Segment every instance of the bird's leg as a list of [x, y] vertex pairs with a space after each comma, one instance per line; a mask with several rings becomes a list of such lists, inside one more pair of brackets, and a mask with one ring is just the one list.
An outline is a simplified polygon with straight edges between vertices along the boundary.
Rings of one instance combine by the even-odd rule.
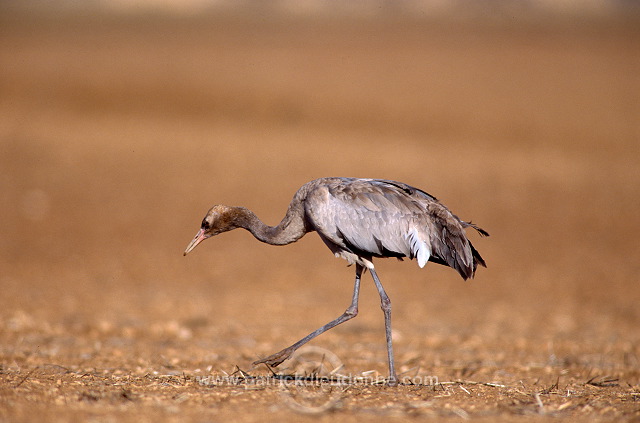
[[392, 342], [391, 313], [391, 302], [384, 289], [373, 267], [369, 269], [373, 278], [381, 299], [381, 307], [384, 314], [387, 349], [389, 366], [389, 376], [388, 385], [393, 386], [398, 385], [398, 379], [395, 370], [393, 349]]
[[356, 275], [352, 300], [351, 304], [341, 316], [316, 330], [292, 345], [270, 356], [260, 360], [255, 361], [253, 365], [264, 363], [269, 366], [276, 367], [291, 356], [291, 354], [303, 345], [319, 335], [346, 321], [355, 317], [358, 313], [358, 302], [361, 276], [364, 269], [360, 264], [356, 264]]

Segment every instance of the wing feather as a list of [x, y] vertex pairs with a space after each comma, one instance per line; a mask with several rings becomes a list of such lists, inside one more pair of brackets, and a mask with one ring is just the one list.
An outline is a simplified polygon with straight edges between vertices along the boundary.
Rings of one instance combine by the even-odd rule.
[[416, 258], [420, 267], [431, 261], [453, 267], [465, 279], [472, 277], [478, 264], [484, 265], [484, 261], [468, 240], [465, 233], [465, 227], [478, 227], [462, 221], [430, 194], [402, 183], [384, 180], [340, 178], [329, 178], [318, 184], [310, 190], [305, 200], [305, 211], [308, 220], [326, 243], [337, 254], [344, 252], [363, 258], [380, 257], [403, 257]]

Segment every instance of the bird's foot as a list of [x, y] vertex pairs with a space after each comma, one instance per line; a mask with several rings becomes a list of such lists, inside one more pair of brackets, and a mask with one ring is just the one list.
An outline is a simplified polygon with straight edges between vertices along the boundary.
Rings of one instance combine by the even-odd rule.
[[390, 376], [386, 383], [386, 385], [391, 387], [395, 387], [399, 385], [399, 383], [398, 379], [396, 375], [392, 375], [394, 376]]
[[263, 359], [258, 360], [254, 362], [253, 361], [253, 365], [257, 365], [263, 363], [271, 367], [276, 367], [286, 360], [289, 359], [292, 354], [295, 350], [290, 347], [282, 350]]

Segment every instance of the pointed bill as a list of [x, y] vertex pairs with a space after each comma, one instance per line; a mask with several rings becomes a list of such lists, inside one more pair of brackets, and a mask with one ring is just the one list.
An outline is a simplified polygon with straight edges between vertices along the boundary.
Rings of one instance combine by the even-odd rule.
[[208, 237], [205, 235], [205, 231], [204, 229], [200, 229], [200, 230], [189, 244], [185, 250], [183, 255], [185, 256], [191, 251], [200, 243]]

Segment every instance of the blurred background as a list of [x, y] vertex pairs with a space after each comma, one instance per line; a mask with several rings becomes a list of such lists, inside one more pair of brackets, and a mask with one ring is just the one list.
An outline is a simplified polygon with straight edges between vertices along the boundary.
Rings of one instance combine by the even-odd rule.
[[[472, 220], [492, 234], [490, 238], [470, 237], [489, 265], [465, 284], [453, 270], [431, 264], [421, 271], [413, 261], [378, 260], [379, 274], [394, 304], [394, 325], [399, 362], [423, 365], [489, 358], [500, 365], [563, 360], [601, 366], [610, 373], [638, 366], [640, 310], [640, 243], [637, 239], [640, 203], [640, 14], [634, 1], [306, 1], [5, 1], [0, 4], [0, 312], [3, 362], [22, 367], [43, 360], [73, 366], [90, 356], [94, 367], [125, 366], [132, 350], [140, 360], [174, 354], [185, 369], [207, 360], [217, 369], [231, 369], [282, 348], [340, 314], [350, 302], [353, 274], [313, 233], [287, 248], [266, 246], [239, 230], [207, 241], [186, 258], [181, 254], [212, 204], [244, 205], [270, 225], [279, 223], [295, 190], [307, 181], [324, 176], [353, 176], [401, 180], [435, 195], [463, 219]], [[385, 370], [383, 319], [376, 291], [366, 277], [359, 318], [313, 341], [357, 362], [354, 368]]]

